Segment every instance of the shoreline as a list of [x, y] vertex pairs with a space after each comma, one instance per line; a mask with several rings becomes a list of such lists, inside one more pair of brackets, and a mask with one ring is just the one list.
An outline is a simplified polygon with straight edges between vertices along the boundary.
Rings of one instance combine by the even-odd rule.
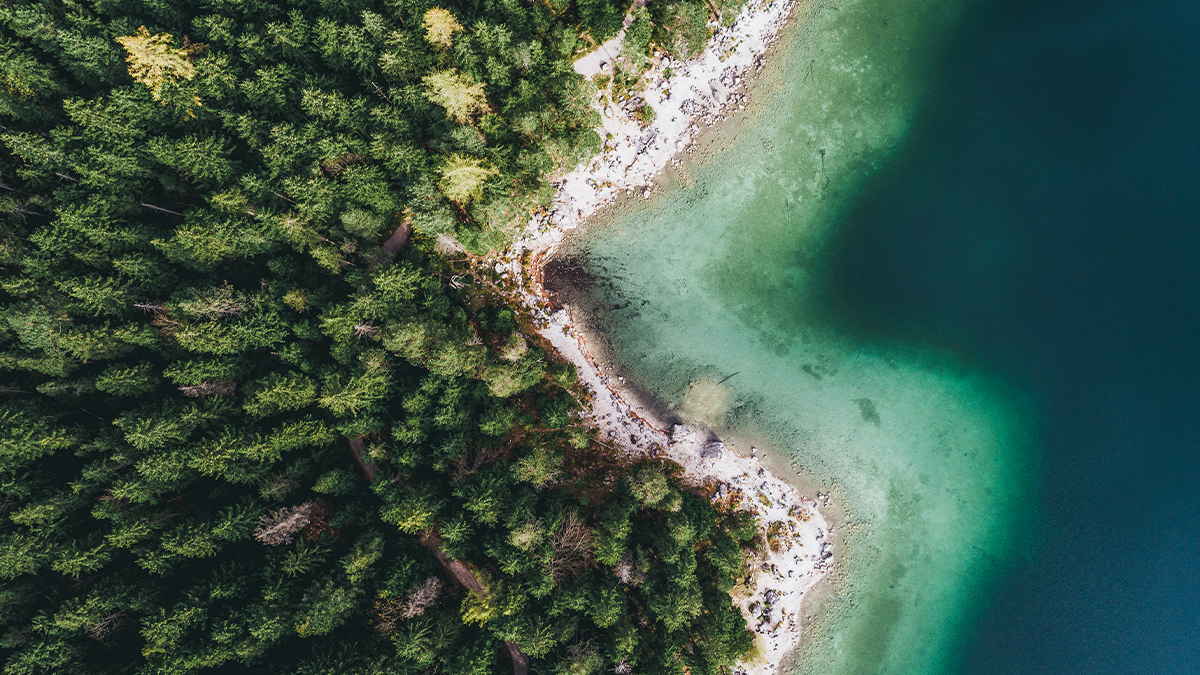
[[[717, 30], [702, 53], [684, 62], [662, 54], [643, 77], [645, 87], [622, 102], [600, 107], [601, 94], [592, 102], [601, 116], [601, 125], [596, 129], [603, 139], [602, 152], [556, 181], [557, 192], [548, 213], [534, 218], [526, 230], [524, 247], [532, 250], [547, 233], [555, 240], [554, 230], [573, 230], [596, 212], [630, 194], [648, 198], [656, 189], [657, 180], [666, 169], [673, 168], [682, 182], [689, 182], [679, 155], [693, 153], [706, 130], [719, 128], [729, 114], [745, 109], [747, 83], [763, 66], [767, 53], [805, 0], [750, 0], [729, 27]], [[576, 71], [588, 79], [607, 65], [603, 60], [594, 62], [589, 53], [576, 61]], [[643, 103], [655, 109], [654, 121], [644, 126], [634, 117], [634, 110]]]
[[[749, 456], [733, 450], [742, 444], [730, 439], [730, 448], [707, 429], [670, 424], [617, 375], [609, 376], [592, 351], [603, 341], [590, 334], [568, 306], [559, 308], [544, 286], [544, 264], [551, 259], [569, 232], [631, 193], [649, 199], [669, 166], [683, 184], [690, 181], [679, 154], [695, 150], [709, 131], [717, 132], [728, 114], [746, 108], [746, 90], [751, 76], [763, 68], [765, 56], [803, 3], [799, 0], [750, 1], [729, 27], [716, 32], [702, 53], [686, 62], [664, 57], [646, 73], [646, 89], [624, 101], [625, 107], [599, 108], [600, 97], [593, 101], [603, 118], [598, 131], [605, 139], [603, 152], [556, 181], [557, 192], [550, 211], [534, 217], [520, 240], [494, 265], [498, 274], [523, 282], [518, 300], [537, 322], [539, 335], [565, 360], [575, 364], [579, 379], [591, 395], [585, 417], [601, 430], [602, 438], [618, 452], [666, 457], [683, 467], [685, 483], [704, 490], [715, 503], [751, 510], [758, 516], [763, 544], [751, 564], [755, 571], [748, 588], [735, 589], [734, 598], [756, 638], [756, 653], [734, 671], [740, 675], [770, 675], [800, 650], [802, 637], [818, 619], [805, 616], [803, 605], [815, 585], [832, 577], [843, 534], [821, 510], [831, 508], [829, 490], [805, 497], [798, 488], [772, 473], [751, 447]], [[604, 62], [593, 53], [576, 60], [576, 69], [587, 78], [592, 67], [599, 73]], [[655, 122], [643, 127], [633, 117], [632, 110], [642, 102], [655, 108]], [[673, 70], [671, 78], [662, 77], [665, 69]]]
[[807, 630], [820, 620], [804, 604], [820, 581], [833, 583], [840, 561], [832, 556], [844, 542], [844, 528], [838, 527], [840, 512], [830, 519], [828, 511], [840, 511], [833, 490], [817, 491], [814, 496], [804, 496], [797, 487], [777, 476], [767, 467], [766, 452], [752, 446], [750, 455], [737, 453], [734, 448], [743, 444], [731, 438], [721, 439], [704, 426], [691, 427], [664, 419], [616, 375], [609, 375], [591, 350], [595, 341], [567, 307], [554, 313], [549, 324], [537, 332], [561, 357], [575, 365], [578, 377], [590, 394], [586, 419], [600, 429], [604, 442], [623, 454], [664, 457], [682, 466], [684, 483], [704, 491], [717, 506], [747, 509], [757, 516], [762, 543], [750, 565], [755, 570], [748, 588], [732, 594], [756, 639], [757, 655], [734, 671], [736, 675], [772, 675], [785, 660], [794, 657]]

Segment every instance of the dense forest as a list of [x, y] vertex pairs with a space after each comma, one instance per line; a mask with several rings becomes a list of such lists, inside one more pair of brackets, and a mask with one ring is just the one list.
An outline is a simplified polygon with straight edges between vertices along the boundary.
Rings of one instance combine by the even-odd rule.
[[[0, 458], [0, 661], [4, 673], [572, 673], [727, 673], [753, 642], [728, 592], [745, 577], [745, 550], [758, 528], [746, 512], [718, 512], [660, 460], [620, 460], [580, 420], [584, 401], [572, 370], [540, 347], [526, 317], [509, 306], [473, 256], [498, 247], [551, 195], [550, 177], [598, 149], [593, 84], [574, 74], [570, 60], [619, 31], [627, 5], [606, 0], [469, 0], [442, 7], [418, 0], [311, 2], [127, 0], [0, 2]], [[636, 57], [660, 49], [693, 52], [723, 4], [684, 1], [647, 6], [631, 28]]]

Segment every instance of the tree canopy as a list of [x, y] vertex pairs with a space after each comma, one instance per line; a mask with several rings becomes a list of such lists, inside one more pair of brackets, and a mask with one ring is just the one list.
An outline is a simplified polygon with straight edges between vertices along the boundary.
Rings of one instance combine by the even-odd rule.
[[115, 38], [123, 46], [128, 54], [126, 60], [129, 64], [129, 74], [135, 80], [147, 86], [156, 100], [160, 100], [163, 86], [170, 82], [193, 79], [195, 75], [195, 67], [190, 59], [188, 50], [173, 47], [173, 37], [166, 34], [150, 35], [145, 26], [141, 26], [135, 35]]
[[726, 673], [752, 642], [728, 592], [743, 574], [743, 550], [727, 530], [748, 526], [682, 485], [668, 463], [618, 461], [580, 420], [581, 396], [571, 368], [540, 347], [525, 317], [489, 290], [488, 272], [435, 252], [438, 235], [454, 236], [471, 253], [497, 246], [548, 194], [548, 175], [598, 148], [589, 86], [571, 70], [571, 57], [617, 32], [625, 7], [603, 0], [538, 3], [490, 0], [439, 7], [426, 2], [0, 2], [0, 546], [0, 665], [5, 673], [506, 673], [522, 660], [534, 673]]

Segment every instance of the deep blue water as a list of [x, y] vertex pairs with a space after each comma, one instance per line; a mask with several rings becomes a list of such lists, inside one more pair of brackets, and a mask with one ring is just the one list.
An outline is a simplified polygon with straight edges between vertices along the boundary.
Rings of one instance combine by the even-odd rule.
[[872, 187], [834, 255], [834, 302], [856, 308], [863, 330], [924, 337], [1005, 372], [1037, 402], [1042, 436], [1037, 518], [1028, 524], [1023, 550], [965, 640], [962, 673], [1200, 673], [1200, 2], [1181, 0], [992, 0], [971, 20], [903, 154]]

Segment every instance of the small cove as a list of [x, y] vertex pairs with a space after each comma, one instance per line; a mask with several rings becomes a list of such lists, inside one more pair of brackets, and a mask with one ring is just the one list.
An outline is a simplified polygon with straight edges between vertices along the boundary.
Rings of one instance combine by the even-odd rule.
[[792, 671], [826, 673], [945, 672], [973, 610], [1012, 555], [1017, 527], [1028, 514], [1032, 415], [1011, 386], [976, 364], [920, 341], [866, 340], [842, 329], [824, 286], [839, 223], [874, 176], [902, 149], [913, 120], [937, 75], [940, 60], [969, 8], [962, 2], [857, 0], [843, 3], [815, 2], [798, 9], [796, 24], [752, 89], [752, 104], [741, 123], [724, 127], [701, 156], [686, 163], [687, 181], [669, 178], [663, 194], [613, 210], [568, 242], [558, 257], [577, 272], [573, 285], [556, 289], [608, 344], [620, 372], [672, 415], [734, 437], [762, 439], [783, 477], [835, 490], [848, 514], [842, 531], [848, 553], [833, 589], [808, 620], [820, 626]]

